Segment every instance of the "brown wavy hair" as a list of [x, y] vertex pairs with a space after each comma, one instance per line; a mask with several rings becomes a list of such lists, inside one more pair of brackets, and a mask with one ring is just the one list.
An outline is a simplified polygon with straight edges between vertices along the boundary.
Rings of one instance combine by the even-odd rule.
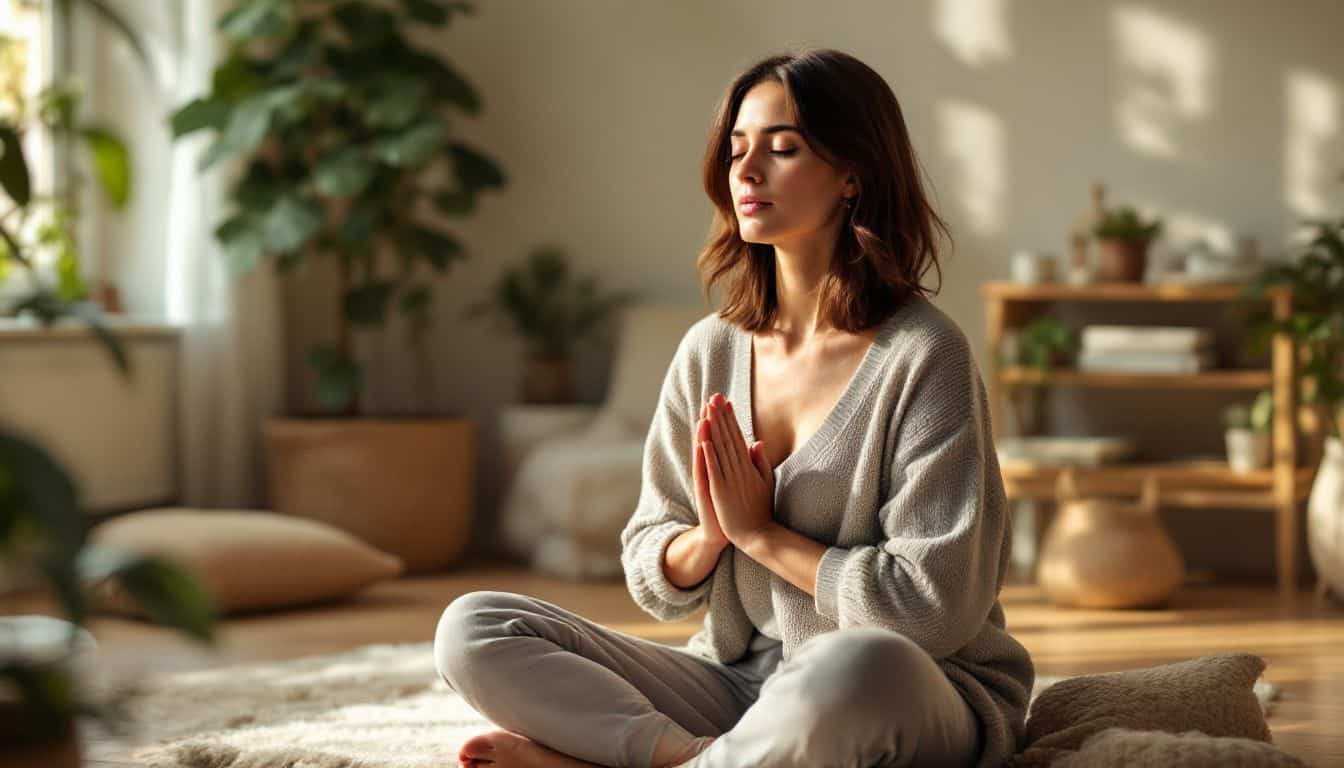
[[950, 232], [925, 195], [920, 168], [897, 99], [883, 78], [858, 59], [833, 49], [809, 49], [799, 53], [771, 56], [750, 67], [732, 82], [722, 99], [710, 132], [703, 168], [704, 189], [717, 209], [710, 239], [696, 261], [706, 302], [713, 285], [724, 279], [724, 305], [718, 315], [749, 331], [768, 330], [777, 312], [774, 246], [745, 242], [741, 236], [729, 185], [730, 135], [746, 92], [759, 83], [770, 79], [781, 83], [805, 142], [832, 166], [856, 176], [860, 189], [842, 227], [830, 271], [821, 290], [822, 311], [834, 326], [854, 333], [878, 323], [913, 294], [927, 296], [938, 293], [921, 283], [926, 272], [933, 267], [941, 284], [937, 236], [939, 232], [951, 242]]

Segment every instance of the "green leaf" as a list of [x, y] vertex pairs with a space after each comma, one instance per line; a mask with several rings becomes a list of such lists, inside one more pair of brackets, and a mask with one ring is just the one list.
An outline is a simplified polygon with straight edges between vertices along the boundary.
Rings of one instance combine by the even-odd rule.
[[362, 370], [359, 364], [345, 355], [336, 346], [329, 344], [318, 344], [310, 348], [307, 358], [308, 364], [318, 375], [316, 394], [319, 404], [328, 411], [339, 412], [349, 408], [357, 396], [362, 381]]
[[221, 245], [233, 274], [242, 274], [255, 268], [265, 253], [265, 237], [255, 217], [247, 214], [238, 214], [221, 223], [216, 229], [214, 235]]
[[356, 47], [375, 47], [398, 35], [398, 25], [397, 18], [387, 10], [373, 7], [358, 0], [346, 0], [329, 13]]
[[375, 201], [360, 200], [349, 208], [339, 230], [339, 237], [347, 243], [356, 244], [364, 244], [368, 242], [381, 219], [381, 215]]
[[427, 227], [417, 226], [410, 231], [409, 244], [417, 255], [425, 260], [440, 272], [446, 271], [452, 262], [465, 259], [465, 251], [460, 241], [448, 234]]
[[235, 8], [221, 17], [218, 27], [221, 32], [234, 39], [240, 41], [277, 35], [287, 30], [293, 18], [293, 4], [287, 0], [243, 0]]
[[113, 207], [119, 210], [123, 209], [129, 199], [132, 181], [129, 154], [125, 145], [119, 138], [104, 129], [88, 126], [79, 131], [90, 151], [97, 178]]
[[230, 113], [228, 105], [218, 98], [208, 97], [195, 99], [171, 114], [170, 123], [173, 138], [176, 139], [202, 129], [221, 130], [226, 123]]
[[240, 53], [236, 51], [216, 67], [212, 75], [212, 98], [219, 99], [229, 104], [236, 104], [254, 93], [260, 86], [260, 81], [253, 65]]
[[317, 190], [324, 195], [336, 197], [345, 197], [360, 194], [368, 184], [373, 174], [373, 166], [362, 149], [351, 147], [332, 154], [320, 160], [314, 170], [314, 183]]
[[344, 315], [353, 325], [367, 327], [381, 326], [385, 321], [387, 310], [396, 285], [392, 282], [375, 280], [351, 288], [345, 294], [343, 303]]
[[402, 4], [411, 19], [422, 23], [439, 26], [446, 22], [449, 16], [449, 10], [433, 0], [402, 0]]
[[129, 561], [113, 572], [113, 578], [146, 612], [155, 623], [176, 628], [199, 641], [210, 642], [214, 640], [215, 614], [213, 600], [201, 581], [180, 565], [161, 557], [139, 557]]
[[29, 204], [31, 197], [31, 187], [29, 173], [19, 134], [10, 124], [0, 123], [0, 184], [18, 207], [24, 208]]
[[481, 99], [471, 84], [450, 65], [438, 58], [424, 55], [413, 57], [414, 61], [423, 69], [434, 94], [438, 97], [456, 106], [468, 114], [479, 114], [481, 106]]
[[430, 157], [440, 148], [445, 138], [445, 131], [443, 126], [437, 119], [420, 123], [376, 143], [374, 150], [379, 159], [390, 165], [404, 167], [418, 164]]
[[454, 189], [440, 191], [434, 194], [433, 199], [434, 204], [440, 212], [450, 215], [466, 215], [474, 211], [476, 198], [475, 194], [468, 190]]
[[482, 189], [501, 188], [506, 182], [505, 175], [499, 167], [490, 159], [464, 144], [454, 142], [450, 147], [450, 151], [456, 175], [463, 187], [474, 192]]
[[58, 462], [43, 448], [29, 439], [0, 431], [0, 466], [8, 469], [7, 481], [0, 492], [0, 506], [16, 508], [50, 539], [59, 551], [73, 555], [85, 541], [87, 534], [86, 519], [82, 512], [75, 483]]
[[274, 107], [274, 103], [270, 94], [264, 92], [249, 97], [234, 108], [222, 134], [200, 160], [198, 170], [204, 171], [226, 157], [233, 155], [251, 152], [264, 138], [270, 126]]
[[405, 78], [381, 79], [374, 84], [374, 91], [364, 111], [364, 116], [370, 125], [379, 128], [400, 128], [422, 114], [427, 87], [423, 82]]
[[265, 243], [268, 250], [279, 252], [288, 252], [296, 250], [303, 246], [319, 228], [323, 221], [323, 210], [319, 204], [314, 201], [287, 195], [281, 197], [266, 217], [263, 226]]

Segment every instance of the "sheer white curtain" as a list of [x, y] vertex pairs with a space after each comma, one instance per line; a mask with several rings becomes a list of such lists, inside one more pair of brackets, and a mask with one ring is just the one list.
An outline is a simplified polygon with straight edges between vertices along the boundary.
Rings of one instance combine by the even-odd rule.
[[[254, 507], [263, 503], [265, 482], [262, 435], [264, 420], [284, 408], [283, 332], [278, 279], [268, 263], [239, 278], [232, 275], [212, 233], [227, 208], [227, 171], [213, 170], [207, 175], [198, 174], [195, 163], [210, 139], [202, 132], [174, 144], [168, 216], [168, 248], [165, 273], [165, 303], [170, 320], [180, 326], [179, 441], [183, 504], [206, 507]], [[207, 92], [214, 65], [223, 49], [216, 36], [215, 21], [232, 0], [183, 0], [180, 8], [183, 33], [179, 38], [178, 65], [171, 84], [175, 106]]]

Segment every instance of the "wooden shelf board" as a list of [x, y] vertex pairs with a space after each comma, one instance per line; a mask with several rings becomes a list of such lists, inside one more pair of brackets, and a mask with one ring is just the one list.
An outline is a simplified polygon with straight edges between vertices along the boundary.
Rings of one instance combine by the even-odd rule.
[[1108, 388], [1169, 388], [1218, 389], [1262, 389], [1272, 387], [1272, 371], [1265, 369], [1217, 369], [1185, 374], [1172, 374], [1084, 371], [1068, 368], [1057, 368], [1046, 371], [1029, 367], [1009, 366], [997, 369], [996, 374], [1002, 383], [1010, 385], [1051, 385]]
[[[1237, 473], [1222, 461], [1171, 461], [1167, 462], [1131, 463], [1074, 468], [1079, 488], [1082, 494], [1138, 496], [1143, 478], [1151, 474], [1157, 477], [1162, 503], [1171, 506], [1229, 508], [1273, 508], [1273, 468]], [[1057, 477], [1062, 467], [1013, 461], [1001, 464], [1001, 471], [1009, 498], [1046, 500], [1054, 498]], [[1295, 484], [1297, 501], [1306, 499], [1314, 475], [1313, 467], [1297, 468]]]
[[[1163, 302], [1229, 302], [1237, 300], [1245, 290], [1246, 285], [1241, 283], [1227, 283], [1207, 284], [1174, 282], [1162, 283], [1100, 283], [1076, 286], [1061, 283], [1027, 284], [1005, 281], [993, 281], [981, 284], [981, 296], [988, 299], [1027, 301], [1140, 301]], [[1267, 296], [1285, 289], [1271, 288]]]

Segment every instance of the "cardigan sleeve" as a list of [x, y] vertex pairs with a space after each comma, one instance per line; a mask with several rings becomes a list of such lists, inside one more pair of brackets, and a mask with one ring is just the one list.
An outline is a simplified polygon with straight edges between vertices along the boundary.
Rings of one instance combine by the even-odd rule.
[[621, 533], [621, 558], [627, 587], [636, 604], [660, 621], [675, 621], [687, 617], [706, 601], [714, 574], [689, 589], [682, 589], [669, 581], [662, 565], [665, 549], [677, 535], [699, 524], [693, 500], [692, 450], [693, 446], [690, 413], [691, 367], [688, 354], [689, 334], [681, 342], [665, 377], [644, 447], [640, 493], [635, 510]]
[[898, 398], [899, 418], [892, 420], [898, 430], [890, 468], [889, 496], [877, 511], [884, 540], [874, 545], [828, 548], [820, 560], [816, 575], [815, 609], [842, 627], [873, 625], [901, 632], [937, 659], [952, 655], [979, 634], [999, 594], [1010, 547], [1007, 504], [994, 447], [984, 386], [964, 338], [959, 336], [927, 356], [906, 382], [909, 391]]

